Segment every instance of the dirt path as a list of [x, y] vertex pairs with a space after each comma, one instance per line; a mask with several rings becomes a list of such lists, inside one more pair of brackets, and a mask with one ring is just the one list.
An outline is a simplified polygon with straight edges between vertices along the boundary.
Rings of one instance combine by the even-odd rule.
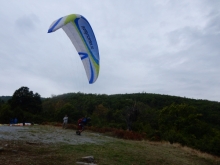
[[81, 136], [77, 135], [76, 136], [75, 130], [69, 129], [62, 129], [61, 127], [45, 126], [38, 125], [30, 126], [7, 126], [4, 125], [0, 126], [0, 140], [20, 140], [35, 143], [43, 143], [47, 144], [52, 143], [64, 143], [73, 144], [94, 143], [101, 143], [107, 141], [111, 141], [112, 137], [100, 136], [99, 134], [95, 133], [87, 132], [88, 131], [83, 132]]

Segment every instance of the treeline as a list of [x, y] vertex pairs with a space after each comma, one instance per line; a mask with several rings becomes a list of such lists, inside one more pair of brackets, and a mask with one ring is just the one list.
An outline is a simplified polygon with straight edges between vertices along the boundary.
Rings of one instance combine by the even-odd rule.
[[0, 119], [1, 123], [8, 122], [10, 117], [17, 117], [19, 121], [25, 118], [31, 122], [40, 123], [45, 121], [50, 122], [61, 122], [66, 113], [69, 117], [69, 123], [75, 123], [81, 116], [89, 116], [92, 120], [90, 124], [94, 127], [105, 128], [115, 128], [133, 131], [141, 133], [149, 140], [166, 140], [172, 143], [177, 143], [198, 149], [202, 151], [217, 155], [220, 155], [220, 103], [206, 100], [198, 100], [173, 96], [155, 94], [141, 93], [127, 94], [107, 95], [76, 93], [70, 93], [51, 97], [51, 98], [42, 99], [39, 94], [35, 93], [35, 94], [26, 87], [22, 87], [16, 91], [9, 101], [1, 101], [0, 108]]

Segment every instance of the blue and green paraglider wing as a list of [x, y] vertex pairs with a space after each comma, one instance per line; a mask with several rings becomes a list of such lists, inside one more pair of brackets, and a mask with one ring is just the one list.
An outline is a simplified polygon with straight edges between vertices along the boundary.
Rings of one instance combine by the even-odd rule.
[[99, 69], [100, 67], [99, 60], [100, 62], [99, 53], [97, 42], [93, 31], [88, 21], [83, 16], [76, 14], [70, 14], [72, 15], [65, 16], [60, 18], [52, 23], [48, 31], [48, 33], [50, 33], [62, 28], [70, 39], [73, 44], [75, 47], [81, 59], [85, 69], [88, 80], [90, 84], [94, 83], [97, 79], [99, 74]]

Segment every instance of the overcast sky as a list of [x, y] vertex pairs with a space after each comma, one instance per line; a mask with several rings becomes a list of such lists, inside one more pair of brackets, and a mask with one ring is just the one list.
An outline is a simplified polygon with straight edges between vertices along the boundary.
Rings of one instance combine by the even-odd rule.
[[[15, 90], [25, 86], [35, 93], [39, 93], [43, 98], [66, 93], [77, 92], [103, 94], [137, 93], [141, 92], [163, 94], [198, 99], [203, 99], [215, 101], [220, 101], [220, 0], [137, 0], [133, 1], [125, 0], [64, 0], [37, 0], [33, 1], [27, 0], [22, 0], [18, 1], [12, 0], [1, 0], [0, 11], [1, 28], [0, 33], [0, 96], [12, 96]], [[90, 22], [98, 42], [100, 58], [100, 73], [97, 80], [93, 85], [89, 84], [80, 58], [71, 42], [62, 29], [58, 30], [53, 33], [47, 33], [49, 27], [53, 21], [61, 17], [70, 14], [81, 14]]]

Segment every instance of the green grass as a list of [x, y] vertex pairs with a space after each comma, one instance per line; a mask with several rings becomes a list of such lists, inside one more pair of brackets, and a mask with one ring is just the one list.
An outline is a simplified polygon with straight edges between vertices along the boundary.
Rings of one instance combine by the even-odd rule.
[[31, 145], [21, 141], [14, 142], [10, 141], [7, 142], [1, 141], [2, 144], [6, 143], [10, 146], [0, 153], [0, 162], [4, 164], [11, 164], [34, 165], [56, 165], [60, 164], [65, 165], [75, 164], [81, 157], [88, 156], [94, 156], [95, 162], [100, 165], [162, 165], [219, 165], [220, 162], [216, 160], [197, 156], [196, 154], [193, 154], [186, 150], [181, 149], [180, 147], [169, 145], [166, 143], [151, 143], [144, 141], [131, 141], [125, 140], [117, 139], [113, 142], [108, 142], [104, 144], [84, 144], [78, 145], [56, 144], [51, 145], [45, 144], [35, 144]]
[[191, 155], [187, 152], [180, 149], [181, 148], [174, 147], [167, 145], [153, 145], [146, 142], [138, 142], [130, 141], [118, 140], [115, 142], [107, 143], [103, 145], [86, 144], [82, 145], [75, 145], [65, 146], [67, 145], [62, 146], [60, 151], [66, 154], [74, 153], [75, 156], [79, 158], [85, 156], [93, 155], [98, 164], [105, 165], [112, 165], [110, 164], [119, 165], [144, 165], [148, 164], [159, 165], [163, 164], [172, 165], [187, 165], [196, 164], [201, 165], [216, 164], [220, 164], [219, 162], [215, 162], [214, 160], [210, 160], [193, 155]]

